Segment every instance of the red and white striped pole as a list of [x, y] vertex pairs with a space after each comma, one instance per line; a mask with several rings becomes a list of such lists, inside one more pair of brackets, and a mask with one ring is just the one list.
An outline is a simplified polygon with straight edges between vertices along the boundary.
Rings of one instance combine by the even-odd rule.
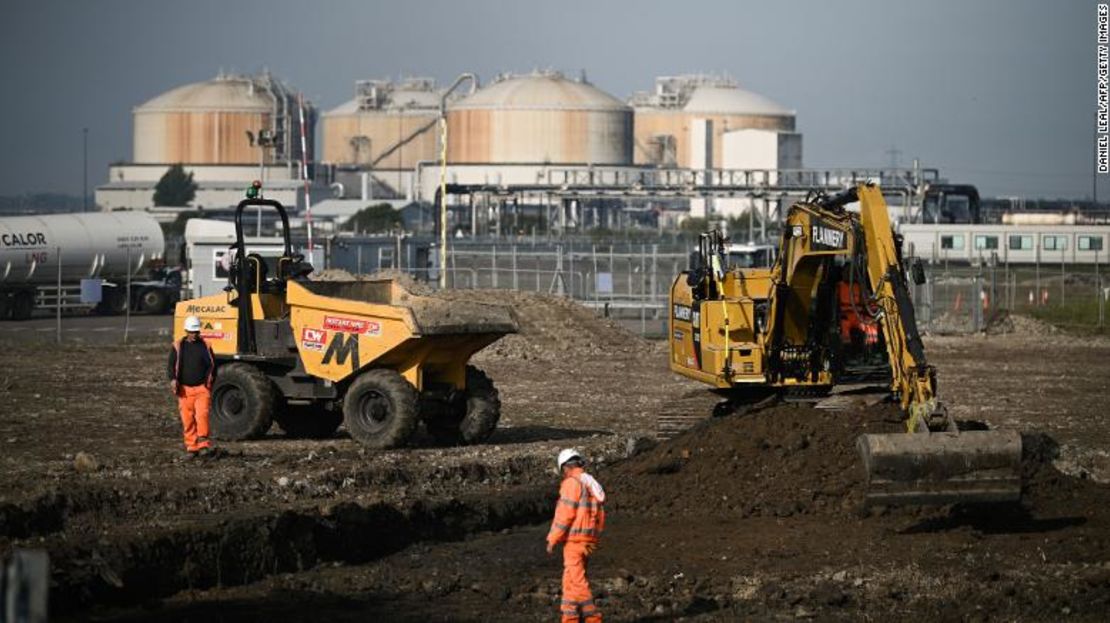
[[304, 184], [304, 193], [306, 213], [306, 224], [309, 256], [311, 261], [314, 247], [312, 229], [310, 187], [307, 163], [307, 145], [303, 97], [303, 93], [298, 93], [299, 121], [300, 125], [301, 159], [302, 177]]

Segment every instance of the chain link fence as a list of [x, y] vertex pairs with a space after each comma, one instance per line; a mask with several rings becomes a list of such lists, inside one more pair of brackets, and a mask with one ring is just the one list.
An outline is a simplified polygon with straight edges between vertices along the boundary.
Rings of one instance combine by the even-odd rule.
[[[653, 241], [526, 240], [506, 243], [471, 241], [450, 244], [447, 274], [448, 287], [509, 289], [569, 297], [647, 337], [666, 334], [666, 308], [672, 280], [689, 266], [689, 242], [676, 239]], [[1104, 331], [1110, 284], [1101, 265], [1052, 264], [1008, 265], [986, 257], [974, 266], [941, 260], [926, 264], [927, 283], [911, 287], [919, 328], [938, 335], [1013, 330], [1013, 314], [1035, 318], [1071, 330]], [[364, 253], [348, 249], [342, 267], [355, 272], [372, 272], [377, 269], [397, 268], [435, 283], [437, 272], [427, 255], [420, 261], [406, 261], [407, 253], [367, 249]]]
[[1101, 266], [1059, 265], [1001, 265], [990, 263], [977, 266], [942, 265], [931, 264], [927, 268], [927, 283], [912, 288], [919, 327], [927, 332], [946, 334], [1017, 331], [1012, 318], [1015, 314], [1040, 320], [1065, 329], [1087, 332], [1103, 332], [1106, 326], [1106, 310], [1110, 293], [1110, 280], [1103, 276]]
[[[645, 336], [660, 336], [666, 333], [666, 312], [670, 288], [675, 276], [688, 267], [689, 257], [683, 245], [632, 243], [596, 245], [569, 242], [565, 244], [485, 245], [470, 245], [451, 248], [448, 258], [448, 286], [455, 288], [489, 288], [533, 292], [568, 297]], [[411, 272], [431, 274], [435, 269], [419, 269]]]

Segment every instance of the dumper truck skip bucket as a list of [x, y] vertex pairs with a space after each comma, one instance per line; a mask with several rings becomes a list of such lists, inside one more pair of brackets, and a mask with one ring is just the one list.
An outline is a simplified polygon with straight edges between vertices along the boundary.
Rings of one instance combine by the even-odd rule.
[[298, 348], [306, 370], [312, 375], [338, 382], [370, 365], [398, 370], [417, 390], [423, 390], [426, 379], [435, 378], [463, 388], [466, 363], [471, 355], [508, 333], [516, 333], [518, 325], [509, 307], [412, 294], [393, 280], [289, 282], [287, 297], [293, 334], [299, 338]]
[[1019, 501], [1021, 493], [1021, 462], [1022, 448], [1020, 434], [1015, 431], [965, 431], [961, 432], [929, 432], [890, 434], [863, 434], [857, 440], [857, 446], [866, 472], [867, 490], [865, 501], [866, 505], [941, 505], [957, 503], [994, 503]]

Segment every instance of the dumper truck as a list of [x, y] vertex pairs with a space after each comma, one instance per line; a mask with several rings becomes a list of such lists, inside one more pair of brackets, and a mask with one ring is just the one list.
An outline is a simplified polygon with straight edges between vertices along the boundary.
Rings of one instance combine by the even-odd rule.
[[[308, 437], [331, 436], [342, 422], [350, 436], [369, 448], [393, 448], [406, 444], [421, 423], [438, 442], [448, 444], [479, 443], [493, 434], [500, 416], [499, 393], [488, 375], [468, 362], [473, 354], [519, 327], [513, 311], [506, 306], [451, 299], [441, 293], [417, 294], [395, 279], [329, 281], [308, 279], [314, 269], [291, 249], [288, 214], [280, 202], [250, 198], [239, 203], [235, 215], [235, 241], [227, 251], [232, 259], [226, 290], [176, 304], [173, 339], [184, 337], [184, 318], [195, 315], [201, 320], [201, 336], [212, 346], [217, 366], [212, 392], [212, 427], [216, 438], [239, 440], [262, 436], [276, 420], [287, 434]], [[284, 249], [280, 257], [267, 259], [246, 247], [243, 232], [243, 210], [257, 206], [274, 208], [280, 216]]]

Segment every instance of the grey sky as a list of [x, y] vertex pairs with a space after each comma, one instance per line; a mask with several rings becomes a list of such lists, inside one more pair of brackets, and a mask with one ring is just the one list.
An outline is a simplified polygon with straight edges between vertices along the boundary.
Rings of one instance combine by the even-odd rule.
[[[131, 158], [131, 108], [174, 86], [213, 77], [219, 70], [254, 71], [266, 66], [326, 110], [352, 97], [354, 79], [424, 74], [448, 82], [461, 71], [476, 71], [484, 80], [501, 71], [551, 67], [575, 76], [583, 67], [594, 84], [619, 97], [651, 88], [654, 76], [697, 71], [729, 73], [745, 86], [796, 110], [806, 166], [872, 166], [890, 163], [889, 148], [898, 147], [903, 165], [915, 156], [957, 181], [975, 182], [986, 195], [1090, 197], [1095, 99], [1095, 2], [1086, 0], [1032, 1], [954, 1], [718, 2], [484, 1], [309, 2], [286, 0], [97, 1], [5, 0], [0, 28], [3, 146], [0, 162], [0, 194], [45, 191], [81, 193], [81, 127], [90, 128], [90, 188], [105, 181], [109, 162]], [[1110, 200], [1110, 179], [1100, 180], [1099, 197]]]

